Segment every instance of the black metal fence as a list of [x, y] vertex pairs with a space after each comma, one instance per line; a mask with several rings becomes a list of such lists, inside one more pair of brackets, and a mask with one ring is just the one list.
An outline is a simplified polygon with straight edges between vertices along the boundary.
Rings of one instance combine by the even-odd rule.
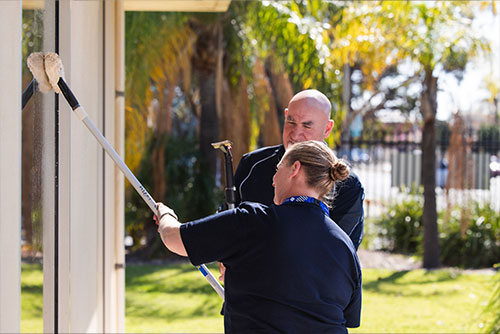
[[[348, 142], [343, 142], [341, 147], [337, 150], [337, 155], [346, 159], [352, 164], [353, 170], [359, 177], [365, 188], [365, 215], [369, 218], [376, 218], [386, 209], [388, 205], [400, 199], [404, 188], [417, 187], [421, 185], [421, 167], [422, 157], [421, 144], [419, 140], [400, 140], [395, 137], [390, 139], [370, 140], [352, 140]], [[458, 148], [451, 146], [448, 140], [441, 140], [436, 143], [436, 193], [438, 210], [444, 208], [451, 203], [459, 205], [465, 201], [478, 201], [482, 203], [490, 203], [495, 210], [500, 212], [500, 140], [470, 140], [471, 138]], [[462, 172], [457, 172], [457, 165], [449, 162], [457, 159], [457, 151], [461, 151], [463, 156], [459, 156], [464, 167]], [[457, 182], [456, 178], [461, 178], [462, 182]]]

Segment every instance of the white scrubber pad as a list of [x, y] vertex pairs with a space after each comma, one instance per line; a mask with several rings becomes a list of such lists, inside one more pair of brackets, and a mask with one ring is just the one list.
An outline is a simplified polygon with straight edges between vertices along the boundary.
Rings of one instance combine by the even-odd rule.
[[44, 54], [41, 52], [37, 52], [29, 55], [27, 59], [27, 65], [34, 77], [38, 85], [38, 87], [42, 93], [47, 93], [51, 91], [52, 87], [46, 74], [44, 66]]
[[57, 94], [61, 92], [57, 84], [60, 77], [64, 78], [64, 70], [62, 62], [58, 55], [56, 53], [48, 52], [45, 56], [44, 62], [45, 72], [52, 87]]

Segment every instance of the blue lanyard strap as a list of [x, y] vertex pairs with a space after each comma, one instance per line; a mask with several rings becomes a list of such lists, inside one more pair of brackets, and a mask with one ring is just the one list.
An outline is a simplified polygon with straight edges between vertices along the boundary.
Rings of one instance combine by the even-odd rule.
[[303, 202], [312, 203], [320, 206], [327, 216], [329, 217], [329, 210], [327, 206], [321, 201], [315, 198], [307, 196], [294, 196], [287, 198], [282, 204], [297, 202]]

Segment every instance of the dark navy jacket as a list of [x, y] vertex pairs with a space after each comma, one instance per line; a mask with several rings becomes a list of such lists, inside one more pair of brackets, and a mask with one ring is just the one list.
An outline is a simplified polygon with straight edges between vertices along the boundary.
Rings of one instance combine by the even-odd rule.
[[257, 203], [243, 202], [237, 208], [181, 225], [180, 234], [190, 260], [195, 265], [219, 260], [226, 266], [225, 281], [224, 325], [226, 333], [347, 333], [346, 327], [356, 327], [360, 326], [361, 304], [361, 269], [353, 244], [347, 235], [326, 215], [318, 204], [293, 202], [280, 205], [267, 206]]
[[[272, 185], [272, 179], [275, 173], [277, 165], [284, 154], [285, 150], [283, 145], [276, 145], [278, 146], [265, 147], [243, 155], [235, 173], [236, 201], [236, 205], [244, 201], [258, 202], [267, 205], [273, 204], [274, 188]], [[356, 249], [358, 248], [363, 236], [363, 223], [364, 215], [363, 211], [364, 189], [358, 177], [351, 170], [351, 176], [347, 179], [341, 182], [337, 182], [334, 191], [330, 212], [330, 218], [340, 226], [351, 239]]]

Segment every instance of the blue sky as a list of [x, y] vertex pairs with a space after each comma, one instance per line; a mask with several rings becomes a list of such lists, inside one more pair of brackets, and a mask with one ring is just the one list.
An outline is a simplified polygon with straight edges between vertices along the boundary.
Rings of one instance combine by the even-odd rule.
[[438, 92], [438, 105], [437, 118], [441, 120], [449, 120], [453, 112], [458, 109], [465, 114], [473, 112], [478, 112], [480, 109], [485, 110], [485, 106], [481, 102], [489, 96], [488, 92], [485, 89], [485, 77], [492, 74], [498, 84], [500, 85], [500, 16], [498, 12], [496, 16], [490, 11], [485, 11], [480, 13], [474, 21], [473, 28], [476, 32], [490, 40], [492, 52], [491, 59], [487, 59], [481, 58], [467, 65], [463, 80], [459, 84], [452, 74], [444, 74], [439, 76], [439, 86], [443, 91]]

